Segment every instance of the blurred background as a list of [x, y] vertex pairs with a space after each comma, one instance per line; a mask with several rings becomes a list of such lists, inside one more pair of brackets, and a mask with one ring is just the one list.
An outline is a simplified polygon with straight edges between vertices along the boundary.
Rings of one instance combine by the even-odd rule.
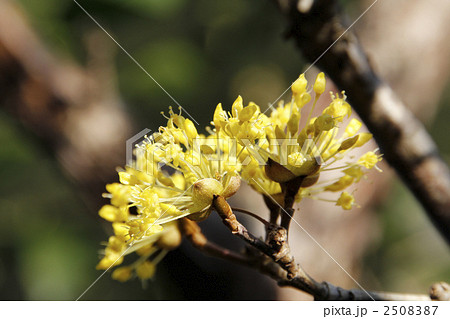
[[[99, 249], [111, 230], [96, 214], [104, 201], [101, 197], [105, 183], [117, 181], [115, 167], [125, 165], [125, 141], [145, 128], [155, 130], [166, 121], [159, 113], [177, 104], [125, 54], [87, 15], [75, 2], [68, 0], [0, 0], [0, 300], [75, 300], [102, 273], [95, 270]], [[285, 39], [285, 20], [271, 1], [141, 0], [78, 0], [80, 4], [116, 39], [201, 126], [208, 125], [215, 107], [221, 101], [227, 109], [240, 93], [246, 102], [254, 101], [264, 109], [280, 95], [307, 66], [292, 42]], [[384, 174], [376, 174], [358, 190], [357, 197], [362, 207], [346, 212], [308, 202], [296, 218], [366, 289], [422, 293], [435, 281], [450, 281], [450, 254], [445, 242], [433, 228], [421, 207], [389, 168], [383, 165]], [[448, 42], [450, 2], [442, 0], [407, 2], [401, 0], [394, 3], [380, 1], [354, 28], [377, 70], [427, 126], [448, 163], [450, 159], [449, 126], [450, 117], [449, 66], [450, 46]], [[107, 273], [83, 296], [83, 300], [275, 300], [308, 299], [305, 295], [286, 288], [280, 289], [269, 279], [254, 271], [203, 255], [184, 242], [181, 248], [169, 254], [159, 266], [154, 280], [144, 287], [137, 279], [123, 284], [113, 281]], [[291, 243], [297, 259], [317, 280], [325, 280], [350, 288], [356, 285], [298, 228], [292, 228]], [[238, 250], [241, 243], [229, 235], [216, 216], [200, 224], [207, 236]], [[244, 186], [243, 193], [232, 200], [237, 205], [267, 214], [259, 197]], [[341, 1], [351, 21], [355, 20], [372, 1]], [[312, 69], [306, 77], [313, 81], [317, 70]]]

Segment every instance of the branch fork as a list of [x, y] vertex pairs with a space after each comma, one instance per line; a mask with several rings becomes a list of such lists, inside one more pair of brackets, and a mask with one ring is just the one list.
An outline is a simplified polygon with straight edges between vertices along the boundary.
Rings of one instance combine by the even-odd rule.
[[203, 234], [197, 223], [186, 218], [181, 221], [181, 228], [187, 239], [198, 249], [213, 256], [256, 269], [276, 280], [279, 286], [289, 286], [311, 294], [315, 300], [344, 300], [361, 301], [380, 300], [385, 301], [392, 300], [396, 301], [405, 300], [450, 300], [450, 286], [443, 282], [434, 284], [430, 290], [430, 295], [409, 294], [382, 292], [371, 292], [361, 289], [345, 289], [326, 282], [317, 282], [304, 271], [301, 266], [296, 264], [290, 250], [287, 240], [287, 229], [275, 224], [266, 225], [267, 237], [266, 242], [250, 233], [237, 219], [225, 198], [219, 195], [214, 195], [211, 207], [217, 212], [225, 226], [236, 236], [248, 243], [244, 252], [238, 253], [210, 242]]

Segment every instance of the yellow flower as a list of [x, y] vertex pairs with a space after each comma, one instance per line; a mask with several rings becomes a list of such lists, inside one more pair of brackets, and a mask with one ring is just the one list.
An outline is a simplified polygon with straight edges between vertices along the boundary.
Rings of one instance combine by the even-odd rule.
[[127, 220], [129, 213], [128, 215], [128, 210], [126, 205], [120, 207], [120, 208], [110, 205], [105, 205], [100, 209], [99, 214], [99, 216], [110, 222], [118, 222]]
[[342, 192], [336, 203], [336, 206], [340, 206], [344, 209], [346, 210], [350, 210], [354, 205], [354, 199], [353, 195], [352, 195], [347, 192]]
[[112, 276], [112, 278], [121, 282], [125, 282], [129, 280], [132, 277], [133, 273], [133, 268], [129, 266], [125, 266], [115, 269], [114, 271], [111, 276]]
[[375, 154], [375, 153], [371, 151], [366, 153], [362, 156], [360, 158], [358, 161], [358, 164], [363, 166], [368, 169], [375, 167], [378, 162], [381, 161], [381, 157], [380, 156]]
[[97, 265], [96, 269], [103, 270], [108, 269], [113, 266], [116, 266], [121, 264], [123, 260], [123, 252], [126, 247], [126, 242], [122, 239], [115, 236], [109, 237], [107, 246], [104, 251], [104, 256]]
[[[184, 217], [199, 221], [209, 217], [214, 196], [219, 195], [229, 199], [239, 189], [242, 178], [256, 191], [274, 198], [280, 205], [284, 205], [284, 195], [289, 183], [300, 181], [296, 201], [306, 197], [328, 200], [319, 196], [325, 192], [340, 192], [340, 196], [332, 201], [344, 209], [350, 209], [355, 205], [353, 195], [344, 190], [360, 181], [368, 169], [374, 168], [381, 158], [375, 151], [366, 153], [358, 159], [346, 154], [367, 143], [373, 136], [368, 133], [357, 133], [363, 124], [353, 117], [345, 128], [341, 128], [344, 119], [349, 118], [352, 112], [344, 93], [331, 95], [331, 103], [316, 117], [312, 116], [316, 103], [326, 88], [325, 74], [319, 73], [311, 90], [303, 73], [292, 85], [292, 99], [286, 103], [281, 100], [268, 116], [262, 112], [259, 106], [252, 102], [245, 105], [241, 95], [235, 100], [229, 113], [225, 112], [221, 104], [217, 105], [211, 123], [215, 128], [206, 128], [207, 136], [200, 133], [192, 121], [170, 109], [166, 124], [134, 149], [135, 162], [118, 172], [120, 182], [107, 185], [104, 196], [111, 201], [100, 209], [99, 216], [112, 224], [113, 230], [96, 269], [106, 270], [123, 263], [124, 257], [134, 252], [138, 255], [137, 260], [130, 264], [116, 269], [112, 274], [113, 280], [126, 281], [135, 275], [145, 281], [154, 275], [156, 266], [166, 253], [180, 245], [182, 238], [177, 221]], [[315, 96], [309, 108], [305, 108], [311, 101], [312, 90]], [[331, 177], [330, 171], [340, 172]]]
[[[337, 94], [331, 93], [331, 102], [318, 117], [312, 117], [313, 110], [320, 95], [324, 93], [326, 85], [325, 75], [321, 72], [317, 77], [313, 87], [315, 97], [308, 111], [304, 127], [299, 126], [303, 111], [311, 99], [308, 90], [308, 83], [303, 74], [292, 85], [292, 99], [287, 103], [281, 101], [268, 117], [258, 107], [251, 103], [245, 107], [242, 98], [238, 97], [232, 108], [232, 114], [226, 114], [221, 105], [216, 109], [215, 119], [212, 123], [223, 136], [236, 139], [241, 153], [252, 157], [251, 164], [242, 165], [241, 177], [256, 190], [264, 194], [274, 195], [281, 191], [280, 184], [286, 183], [299, 177], [303, 179], [297, 200], [304, 197], [319, 198], [317, 195], [326, 191], [336, 192], [341, 191], [360, 181], [366, 170], [374, 167], [381, 157], [373, 152], [368, 153], [357, 161], [350, 157], [346, 157], [349, 152], [366, 144], [373, 136], [368, 133], [358, 133], [363, 124], [353, 117], [344, 129], [341, 128], [343, 120], [351, 116], [352, 110], [346, 99], [345, 93]], [[326, 171], [341, 171], [344, 175], [327, 179]]]
[[137, 266], [136, 271], [137, 276], [142, 279], [145, 280], [150, 278], [153, 277], [154, 273], [155, 273], [156, 267], [153, 263], [149, 261], [145, 261]]
[[[158, 251], [164, 252], [178, 247], [181, 241], [181, 235], [177, 227], [173, 226], [179, 218], [188, 217], [195, 220], [202, 220], [208, 217], [211, 212], [210, 208], [214, 195], [221, 195], [226, 198], [232, 196], [240, 186], [240, 179], [239, 175], [240, 163], [230, 151], [221, 145], [218, 136], [206, 137], [198, 133], [194, 123], [180, 114], [175, 114], [170, 108], [167, 125], [160, 127], [159, 131], [146, 139], [144, 143], [138, 146], [134, 152], [136, 159], [133, 167], [127, 167], [119, 172], [119, 183], [106, 185], [107, 192], [103, 197], [110, 198], [111, 203], [102, 207], [98, 213], [101, 217], [112, 223], [114, 234], [110, 238], [103, 257], [97, 266], [98, 269], [108, 269], [123, 262], [123, 257], [135, 251], [142, 256], [133, 268], [141, 279], [149, 276], [142, 273], [149, 267], [149, 263], [143, 263], [149, 259], [154, 267], [157, 263], [153, 255], [161, 256]], [[242, 110], [241, 117], [247, 119], [252, 117], [254, 106], [249, 109], [242, 109], [237, 101], [233, 107], [236, 114]], [[126, 277], [123, 271], [115, 273], [115, 277], [122, 279]], [[131, 215], [130, 208], [135, 212]], [[163, 165], [166, 169], [161, 169]]]
[[339, 191], [344, 189], [351, 185], [354, 181], [354, 178], [348, 175], [345, 175], [342, 177], [337, 181], [332, 184], [325, 187], [324, 188], [325, 191]]

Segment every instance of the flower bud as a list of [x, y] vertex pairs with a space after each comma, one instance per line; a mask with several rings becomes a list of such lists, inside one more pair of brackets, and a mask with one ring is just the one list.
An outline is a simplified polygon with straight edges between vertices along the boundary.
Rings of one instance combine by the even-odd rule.
[[301, 74], [297, 80], [292, 83], [291, 89], [294, 94], [299, 94], [305, 91], [307, 86], [307, 81], [305, 78], [304, 74]]
[[175, 227], [168, 227], [166, 231], [162, 233], [161, 237], [158, 240], [156, 244], [159, 248], [170, 250], [172, 250], [176, 248], [181, 244], [182, 238], [181, 232], [179, 230], [177, 226]]
[[193, 122], [189, 119], [185, 119], [184, 126], [186, 133], [186, 135], [189, 137], [187, 138], [193, 139], [198, 136], [198, 133]]
[[228, 198], [234, 195], [238, 190], [240, 186], [241, 182], [241, 178], [238, 176], [231, 176], [229, 182], [227, 183], [225, 188], [221, 194], [224, 198]]
[[100, 210], [99, 212], [99, 216], [104, 219], [110, 222], [113, 222], [118, 221], [119, 212], [119, 208], [116, 207], [111, 205], [104, 205]]
[[157, 178], [160, 183], [168, 187], [174, 187], [174, 184], [171, 178], [168, 176], [162, 171], [158, 171], [157, 174]]
[[317, 95], [319, 95], [323, 94], [325, 90], [326, 84], [325, 76], [323, 72], [320, 72], [317, 76], [316, 80], [314, 84], [313, 89]]
[[112, 274], [112, 278], [121, 282], [125, 282], [129, 280], [132, 276], [133, 269], [129, 266], [123, 266], [125, 267], [116, 268]]
[[213, 123], [217, 130], [218, 130], [222, 127], [222, 123], [225, 119], [223, 108], [221, 103], [219, 103], [216, 107], [213, 117]]
[[222, 182], [221, 184], [218, 180], [211, 178], [206, 178], [198, 181], [193, 184], [193, 195], [192, 197], [193, 201], [193, 205], [190, 210], [194, 213], [202, 211], [210, 206], [212, 202], [214, 195], [219, 195], [223, 190]]
[[104, 270], [108, 269], [113, 266], [116, 266], [122, 263], [123, 261], [123, 257], [110, 256], [108, 255], [106, 256], [104, 256], [97, 265], [96, 268], [98, 270]]

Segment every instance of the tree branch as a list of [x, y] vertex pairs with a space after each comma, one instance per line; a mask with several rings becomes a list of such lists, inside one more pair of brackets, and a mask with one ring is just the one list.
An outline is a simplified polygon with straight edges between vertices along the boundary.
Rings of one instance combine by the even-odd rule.
[[289, 22], [289, 36], [295, 40], [300, 50], [311, 63], [328, 50], [316, 63], [318, 67], [327, 72], [336, 84], [347, 92], [351, 103], [374, 136], [385, 158], [397, 172], [425, 209], [435, 226], [450, 244], [450, 171], [439, 155], [436, 145], [426, 131], [422, 123], [418, 121], [393, 92], [375, 73], [357, 39], [351, 31], [344, 33], [346, 27], [343, 22], [337, 2], [328, 0], [317, 0], [309, 7], [299, 6], [297, 0], [276, 0], [277, 4]]
[[[348, 290], [340, 287], [335, 286], [325, 281], [320, 283], [316, 281], [305, 272], [299, 265], [295, 265], [294, 259], [289, 252], [281, 259], [276, 259], [277, 250], [260, 240], [252, 234], [241, 224], [237, 220], [227, 202], [220, 196], [215, 196], [213, 203], [213, 207], [233, 234], [240, 238], [250, 245], [253, 249], [247, 249], [246, 255], [233, 252], [208, 241], [201, 231], [200, 227], [194, 222], [187, 219], [182, 220], [182, 229], [187, 238], [192, 244], [196, 248], [212, 256], [232, 261], [251, 268], [257, 269], [262, 273], [269, 276], [277, 282], [279, 286], [289, 286], [308, 293], [313, 296], [315, 300], [329, 300], [342, 301], [346, 300], [359, 301], [368, 301], [375, 300], [390, 301], [409, 300], [413, 301], [418, 300], [431, 300], [429, 296], [417, 294], [407, 294], [384, 292], [370, 292], [358, 289], [352, 289]], [[440, 283], [432, 286], [430, 294], [434, 300], [448, 300], [448, 284], [444, 283]]]
[[212, 256], [231, 261], [231, 262], [239, 264], [248, 266], [254, 263], [251, 258], [245, 255], [234, 252], [229, 250], [209, 241], [201, 231], [201, 230], [197, 223], [186, 218], [183, 218], [180, 223], [181, 225], [181, 229], [183, 233], [191, 244], [196, 248], [205, 253]]

